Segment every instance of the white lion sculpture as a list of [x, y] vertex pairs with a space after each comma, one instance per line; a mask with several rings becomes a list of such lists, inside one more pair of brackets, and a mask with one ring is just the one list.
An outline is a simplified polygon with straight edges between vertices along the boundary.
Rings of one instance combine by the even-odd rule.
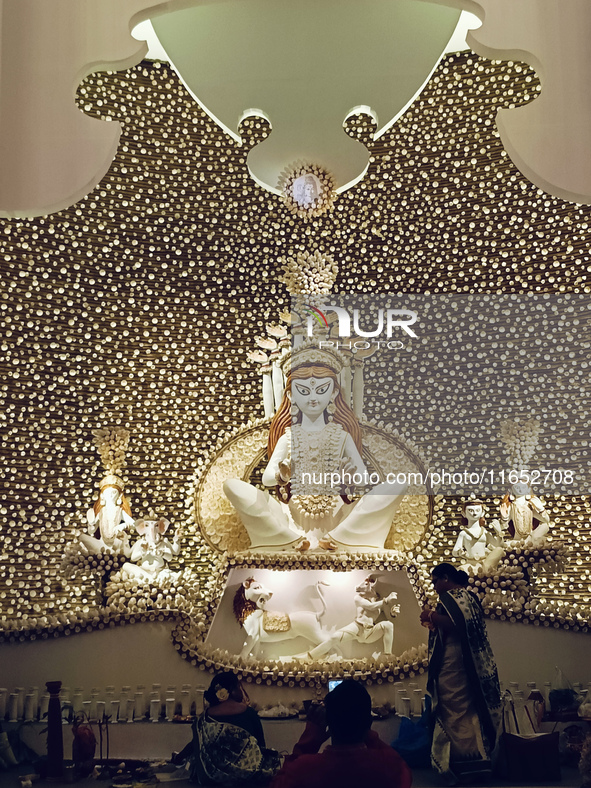
[[326, 610], [325, 600], [320, 587], [326, 583], [316, 582], [316, 588], [323, 607], [318, 613], [302, 611], [290, 613], [267, 611], [266, 606], [273, 594], [254, 578], [250, 577], [242, 583], [236, 592], [233, 602], [233, 610], [237, 621], [244, 627], [247, 637], [242, 648], [240, 656], [244, 658], [250, 655], [255, 657], [259, 656], [262, 643], [269, 643], [304, 637], [315, 645], [325, 641], [329, 634], [319, 623]]

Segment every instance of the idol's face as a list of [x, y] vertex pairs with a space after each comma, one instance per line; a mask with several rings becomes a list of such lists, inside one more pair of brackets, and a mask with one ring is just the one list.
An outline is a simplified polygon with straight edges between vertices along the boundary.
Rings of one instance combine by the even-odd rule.
[[308, 378], [308, 379], [292, 381], [292, 400], [303, 414], [313, 419], [317, 417], [324, 412], [329, 403], [334, 390], [334, 381], [330, 378]]
[[523, 481], [519, 481], [512, 485], [512, 492], [514, 496], [519, 497], [527, 495], [531, 493], [530, 487], [528, 483]]
[[114, 505], [118, 503], [120, 495], [120, 493], [118, 489], [112, 486], [107, 486], [109, 487], [104, 488], [101, 494], [104, 504], [109, 504]]
[[476, 520], [480, 519], [483, 515], [483, 508], [481, 504], [470, 504], [465, 507], [465, 512], [467, 519]]

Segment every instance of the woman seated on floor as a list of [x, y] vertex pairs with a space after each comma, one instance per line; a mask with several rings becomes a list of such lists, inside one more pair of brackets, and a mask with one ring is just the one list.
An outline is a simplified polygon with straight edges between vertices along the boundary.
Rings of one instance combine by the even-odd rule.
[[208, 785], [253, 782], [260, 783], [270, 779], [280, 768], [280, 758], [278, 752], [266, 748], [261, 722], [255, 710], [249, 706], [249, 699], [235, 674], [231, 672], [221, 672], [212, 679], [209, 689], [204, 693], [206, 709], [193, 725], [193, 742], [174, 758], [175, 763], [192, 754], [191, 777], [201, 784]]

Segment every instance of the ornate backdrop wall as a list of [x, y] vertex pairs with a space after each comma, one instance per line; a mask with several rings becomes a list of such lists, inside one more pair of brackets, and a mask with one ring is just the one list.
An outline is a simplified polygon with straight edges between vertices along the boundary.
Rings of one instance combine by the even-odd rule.
[[[1, 220], [3, 375], [3, 482], [0, 608], [14, 639], [23, 618], [55, 615], [94, 605], [96, 591], [89, 582], [67, 581], [59, 570], [60, 555], [94, 499], [101, 471], [90, 431], [115, 424], [131, 431], [125, 474], [133, 515], [165, 514], [175, 525], [187, 522], [187, 496], [193, 472], [223, 432], [261, 414], [258, 375], [246, 356], [253, 340], [288, 302], [289, 294], [278, 278], [282, 261], [304, 251], [332, 255], [339, 269], [334, 291], [430, 293], [589, 292], [591, 209], [565, 202], [539, 191], [516, 170], [502, 148], [493, 122], [496, 109], [526, 103], [540, 91], [535, 73], [519, 63], [491, 62], [466, 53], [446, 57], [413, 107], [380, 140], [372, 141], [373, 122], [365, 115], [350, 120], [347, 131], [371, 146], [370, 170], [358, 185], [337, 197], [332, 211], [306, 222], [291, 213], [279, 197], [260, 189], [249, 176], [245, 161], [250, 145], [270, 131], [263, 121], [249, 120], [242, 125], [243, 146], [229, 139], [193, 101], [168, 65], [149, 61], [123, 72], [95, 74], [80, 84], [77, 99], [82, 112], [123, 123], [122, 144], [108, 174], [93, 192], [71, 209], [42, 218]], [[554, 535], [572, 541], [568, 574], [548, 580], [541, 596], [550, 604], [589, 606], [591, 598], [591, 505], [587, 496], [546, 500], [556, 525]], [[437, 499], [433, 526], [419, 547], [426, 562], [450, 555], [458, 500]], [[195, 569], [205, 588], [216, 565], [212, 551], [194, 527], [185, 527], [183, 553], [176, 563]], [[395, 416], [398, 430], [420, 446], [430, 443], [428, 428], [411, 408]], [[366, 381], [369, 391], [382, 385], [377, 372]], [[566, 614], [535, 622], [569, 624]]]

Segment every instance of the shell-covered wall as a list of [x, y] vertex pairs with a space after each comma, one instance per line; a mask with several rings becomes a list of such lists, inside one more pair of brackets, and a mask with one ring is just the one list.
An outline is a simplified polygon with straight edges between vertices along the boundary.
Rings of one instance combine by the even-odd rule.
[[[3, 220], [0, 224], [2, 352], [2, 475], [0, 609], [10, 619], [94, 603], [90, 587], [66, 584], [59, 575], [59, 556], [95, 497], [101, 472], [91, 430], [117, 424], [132, 432], [126, 467], [127, 491], [134, 515], [166, 514], [175, 525], [186, 519], [188, 483], [202, 455], [210, 451], [220, 434], [262, 414], [258, 376], [244, 354], [290, 297], [278, 277], [282, 258], [318, 250], [333, 257], [340, 268], [334, 290], [468, 293], [589, 291], [591, 210], [543, 194], [517, 171], [502, 148], [494, 124], [496, 110], [535, 99], [540, 86], [531, 69], [517, 63], [492, 63], [468, 53], [444, 58], [420, 98], [395, 126], [373, 143], [370, 121], [351, 123], [348, 130], [371, 145], [371, 165], [363, 181], [337, 198], [332, 211], [307, 223], [290, 214], [280, 198], [261, 189], [250, 177], [245, 162], [249, 147], [269, 131], [263, 120], [244, 123], [242, 147], [226, 136], [196, 104], [168, 65], [149, 61], [124, 72], [92, 75], [78, 88], [78, 107], [92, 116], [119, 120], [124, 126], [120, 146], [110, 172], [93, 192], [70, 210], [31, 220]], [[553, 503], [558, 536], [576, 535], [578, 552], [564, 593], [588, 598], [591, 542], [588, 499]], [[212, 553], [195, 532], [185, 532], [184, 563], [207, 575]], [[427, 556], [435, 558], [449, 548], [449, 535], [441, 543], [430, 537]], [[440, 531], [453, 515], [443, 501]], [[381, 383], [368, 377], [368, 392]]]

